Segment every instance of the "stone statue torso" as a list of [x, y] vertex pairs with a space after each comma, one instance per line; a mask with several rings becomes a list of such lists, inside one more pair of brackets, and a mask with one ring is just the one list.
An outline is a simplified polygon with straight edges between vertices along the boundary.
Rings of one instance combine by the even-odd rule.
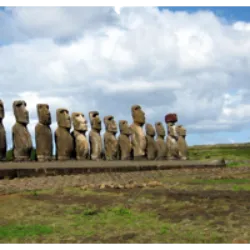
[[156, 140], [157, 155], [156, 159], [161, 160], [163, 160], [167, 158], [167, 150], [166, 143], [163, 138], [159, 138], [159, 136]]
[[155, 160], [157, 152], [156, 145], [154, 138], [152, 136], [146, 135], [146, 151], [147, 159], [150, 160]]
[[142, 127], [135, 124], [133, 124], [129, 127], [131, 127], [132, 133], [131, 139], [132, 145], [134, 159], [135, 158], [139, 157], [137, 158], [143, 157], [141, 158], [145, 157], [146, 143], [146, 136], [145, 138], [144, 132]]
[[90, 149], [90, 156], [92, 160], [98, 160], [102, 158], [102, 142], [101, 137], [99, 133], [93, 130], [91, 130], [89, 135]]
[[117, 139], [116, 139], [115, 135], [109, 132], [105, 132], [104, 135], [104, 140], [105, 156], [106, 160], [115, 160], [117, 159], [118, 143]]
[[15, 124], [12, 129], [13, 145], [13, 150], [14, 158], [17, 160], [26, 160], [30, 159], [30, 157], [32, 149], [32, 143], [31, 136], [26, 126], [23, 125], [19, 123], [15, 123]]
[[131, 160], [132, 156], [131, 153], [132, 149], [132, 145], [130, 139], [130, 137], [126, 135], [122, 134], [120, 134], [118, 138], [118, 149], [119, 159], [122, 160]]
[[74, 141], [72, 136], [69, 131], [69, 130], [66, 129], [61, 127], [58, 127], [55, 132], [56, 151], [57, 159], [60, 160], [68, 160], [71, 158], [72, 158], [74, 151]]
[[75, 139], [75, 145], [76, 155], [76, 159], [81, 160], [85, 160], [89, 159], [89, 146], [88, 141], [85, 135], [75, 130], [73, 131], [73, 135]]
[[186, 160], [188, 156], [188, 148], [185, 138], [183, 136], [179, 136], [178, 141], [178, 143], [179, 155], [182, 160]]
[[4, 127], [2, 123], [0, 121], [0, 160], [2, 160], [6, 158], [6, 151], [7, 147], [6, 138], [6, 132]]
[[40, 123], [38, 123], [35, 128], [35, 132], [36, 148], [36, 152], [38, 160], [49, 160], [52, 158], [53, 150], [53, 138], [50, 126], [45, 125]]

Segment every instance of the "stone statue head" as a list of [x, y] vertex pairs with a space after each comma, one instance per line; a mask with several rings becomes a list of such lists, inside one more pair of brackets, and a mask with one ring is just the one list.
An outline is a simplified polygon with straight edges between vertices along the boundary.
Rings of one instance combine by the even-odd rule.
[[0, 122], [3, 120], [5, 115], [4, 104], [1, 99], [0, 102]]
[[79, 131], [86, 132], [88, 129], [87, 121], [83, 113], [79, 112], [73, 112], [71, 116], [71, 117], [73, 124], [74, 130]]
[[97, 111], [92, 111], [88, 113], [90, 114], [89, 115], [91, 126], [91, 128], [98, 131], [101, 131], [102, 127], [101, 122], [99, 115], [99, 112]]
[[14, 114], [16, 121], [17, 122], [25, 125], [29, 124], [29, 113], [26, 108], [26, 104], [27, 105], [25, 101], [23, 100], [18, 100], [13, 102], [13, 108]]
[[113, 116], [109, 115], [110, 116], [105, 116], [104, 118], [104, 122], [106, 129], [106, 131], [111, 132], [111, 133], [116, 134], [117, 132], [117, 125], [115, 121]]
[[176, 129], [178, 135], [180, 136], [184, 136], [185, 138], [186, 134], [186, 130], [182, 125], [178, 125]]
[[155, 125], [156, 133], [158, 136], [165, 137], [166, 134], [165, 131], [163, 124], [160, 122], [156, 122]]
[[129, 136], [132, 134], [132, 131], [127, 121], [125, 120], [120, 120], [119, 122], [119, 126], [120, 134], [126, 135]]
[[154, 137], [155, 135], [155, 131], [154, 127], [150, 124], [146, 124], [146, 135]]
[[70, 117], [69, 112], [68, 110], [64, 108], [61, 108], [56, 110], [56, 121], [57, 119], [58, 126], [63, 128], [70, 129], [71, 127], [71, 121]]
[[134, 122], [135, 123], [141, 126], [145, 124], [145, 114], [142, 109], [140, 105], [133, 105], [131, 108], [132, 117]]
[[170, 113], [165, 116], [165, 120], [166, 124], [168, 124], [172, 125], [178, 121], [178, 117], [176, 113]]
[[49, 109], [49, 105], [47, 104], [37, 104], [37, 112], [39, 120], [39, 123], [46, 125], [51, 125], [51, 114]]

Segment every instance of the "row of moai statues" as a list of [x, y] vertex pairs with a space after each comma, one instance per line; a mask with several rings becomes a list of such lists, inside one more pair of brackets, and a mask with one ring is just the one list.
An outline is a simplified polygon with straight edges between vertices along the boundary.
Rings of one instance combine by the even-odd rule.
[[[103, 143], [100, 133], [102, 129], [102, 125], [99, 112], [95, 111], [89, 112], [89, 116], [91, 127], [88, 139], [86, 133], [88, 130], [87, 120], [83, 113], [79, 112], [75, 112], [70, 115], [68, 110], [63, 108], [56, 110], [56, 118], [58, 126], [54, 134], [56, 149], [56, 159], [61, 161], [73, 159], [80, 160], [144, 160], [187, 159], [186, 129], [182, 126], [176, 126], [177, 118], [177, 114], [169, 114], [165, 116], [165, 121], [167, 125], [168, 134], [165, 142], [165, 130], [162, 122], [156, 122], [155, 127], [150, 124], [146, 124], [146, 135], [144, 134], [143, 127], [145, 123], [145, 114], [140, 105], [134, 105], [131, 109], [133, 124], [129, 126], [127, 120], [120, 120], [119, 123], [120, 136], [116, 138], [118, 130], [114, 117], [112, 115], [104, 117], [105, 130]], [[17, 161], [24, 161], [29, 160], [32, 149], [32, 143], [31, 136], [27, 128], [29, 121], [29, 113], [26, 108], [26, 102], [21, 100], [13, 102], [13, 110], [16, 122], [12, 128], [13, 158]], [[51, 113], [47, 104], [37, 104], [37, 112], [39, 120], [35, 128], [36, 155], [38, 161], [49, 161], [53, 159], [53, 135], [50, 127], [51, 123]], [[4, 104], [0, 99], [0, 161], [5, 159], [7, 145], [6, 140], [6, 133], [2, 121], [4, 118]], [[73, 131], [70, 130], [73, 122]], [[157, 137], [155, 141], [155, 134]]]

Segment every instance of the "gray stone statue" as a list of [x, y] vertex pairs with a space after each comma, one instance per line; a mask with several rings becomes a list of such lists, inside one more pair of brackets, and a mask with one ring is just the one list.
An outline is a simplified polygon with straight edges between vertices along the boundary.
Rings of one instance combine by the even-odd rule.
[[22, 100], [18, 100], [13, 102], [13, 109], [16, 122], [12, 128], [13, 153], [14, 160], [17, 161], [23, 161], [30, 160], [31, 153], [32, 149], [32, 143], [31, 136], [28, 130], [27, 126], [29, 123], [29, 113], [26, 108], [26, 102]]
[[6, 140], [6, 133], [2, 120], [3, 122], [4, 116], [5, 118], [4, 104], [1, 99], [0, 102], [0, 161], [1, 161], [5, 160], [6, 156], [7, 145]]

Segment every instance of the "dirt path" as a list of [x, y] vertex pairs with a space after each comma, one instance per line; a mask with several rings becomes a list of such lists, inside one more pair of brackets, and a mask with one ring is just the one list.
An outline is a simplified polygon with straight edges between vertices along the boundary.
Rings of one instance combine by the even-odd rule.
[[[139, 188], [147, 186], [151, 186], [170, 185], [169, 181], [175, 177], [189, 178], [193, 176], [192, 178], [223, 178], [223, 176], [230, 178], [240, 175], [244, 177], [245, 174], [250, 174], [250, 167], [241, 167], [237, 168], [229, 168], [195, 169], [167, 170], [128, 172], [124, 173], [120, 172], [88, 174], [78, 175], [51, 176], [7, 179], [0, 180], [0, 195], [4, 194], [20, 192], [28, 190], [57, 189], [65, 187], [80, 187], [83, 189], [95, 188], [102, 189], [108, 188], [115, 189], [124, 189]], [[176, 185], [173, 182], [172, 185]]]

